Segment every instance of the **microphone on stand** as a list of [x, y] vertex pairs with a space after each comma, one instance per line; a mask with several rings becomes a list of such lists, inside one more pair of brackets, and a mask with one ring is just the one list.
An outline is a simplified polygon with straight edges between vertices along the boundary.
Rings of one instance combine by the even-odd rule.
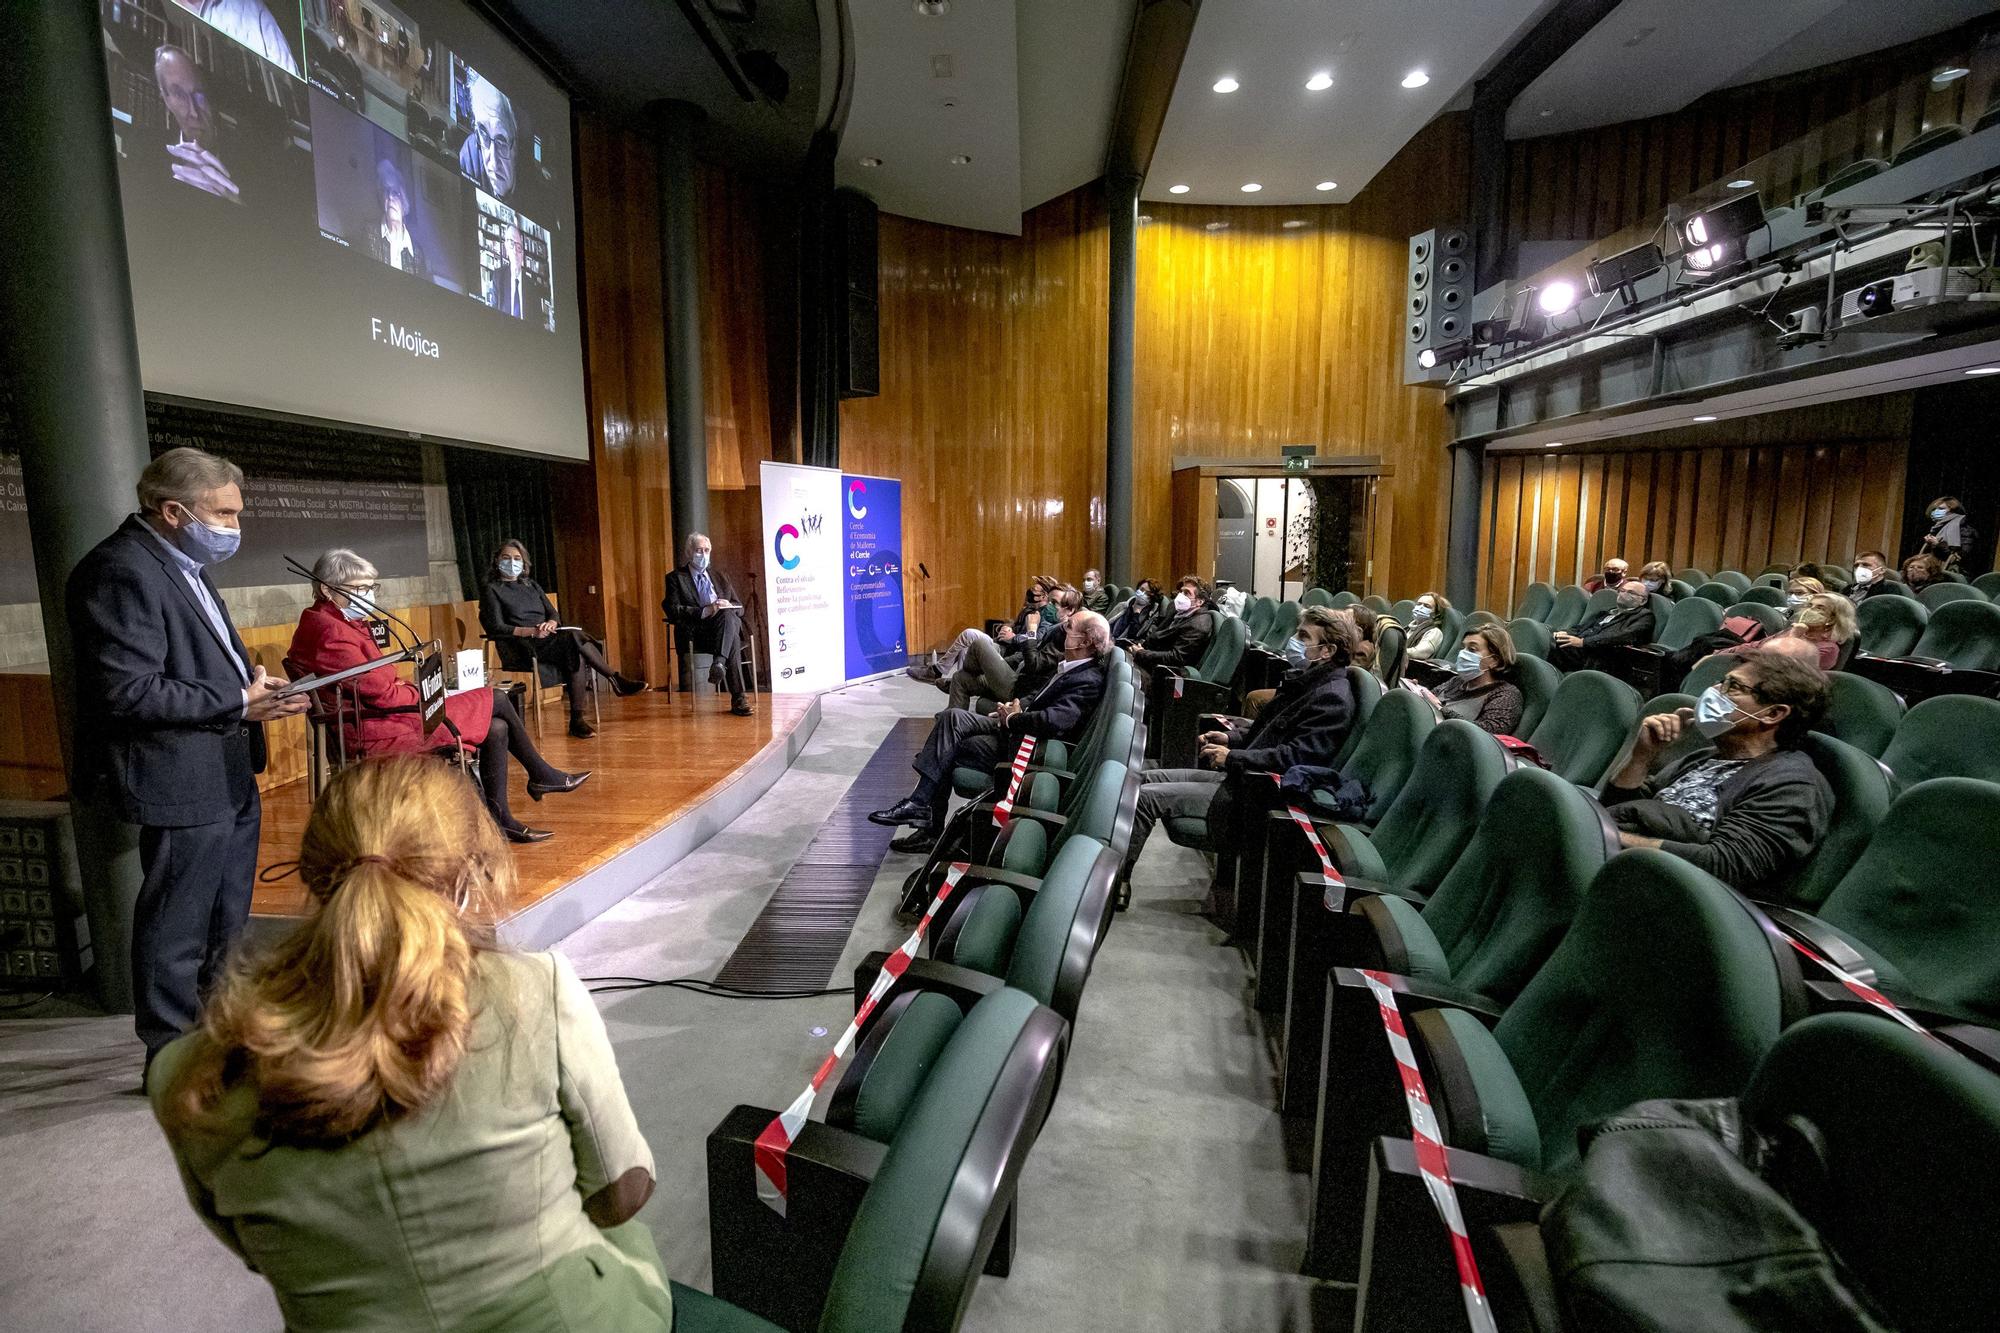
[[[409, 624], [366, 596], [347, 589], [337, 588], [318, 577], [294, 558], [286, 556], [285, 563], [295, 573], [311, 582], [315, 587], [331, 593], [336, 592], [367, 611], [402, 629], [408, 635], [408, 644], [398, 641], [398, 647], [414, 651], [426, 646], [424, 641]], [[441, 643], [434, 640], [429, 645], [434, 652], [441, 651]]]

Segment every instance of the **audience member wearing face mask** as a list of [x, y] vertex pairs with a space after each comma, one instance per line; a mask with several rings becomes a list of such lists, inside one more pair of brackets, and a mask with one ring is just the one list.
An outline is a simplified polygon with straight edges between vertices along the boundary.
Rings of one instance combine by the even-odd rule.
[[1956, 496], [1944, 495], [1936, 498], [1925, 507], [1925, 514], [1931, 525], [1921, 544], [1924, 552], [1938, 560], [1945, 569], [1956, 569], [1966, 553], [1977, 544], [1977, 532], [1968, 521], [1963, 506]]
[[1128, 877], [1152, 829], [1161, 819], [1206, 818], [1208, 850], [1217, 850], [1246, 842], [1277, 792], [1264, 773], [1282, 773], [1294, 765], [1329, 766], [1343, 744], [1355, 716], [1356, 700], [1346, 672], [1354, 644], [1352, 622], [1327, 608], [1313, 606], [1302, 613], [1299, 635], [1306, 645], [1307, 665], [1288, 674], [1273, 698], [1251, 723], [1233, 722], [1224, 729], [1201, 734], [1197, 769], [1152, 769], [1142, 775], [1131, 842], [1121, 874]]
[[1851, 602], [1857, 603], [1891, 590], [1883, 586], [1892, 576], [1888, 567], [1886, 555], [1882, 552], [1870, 550], [1858, 553], [1851, 571], [1852, 582], [1846, 594]]
[[1162, 600], [1158, 585], [1154, 580], [1143, 578], [1138, 581], [1123, 608], [1110, 622], [1114, 640], [1120, 642], [1134, 641], [1143, 639], [1152, 623], [1160, 616]]
[[1587, 593], [1594, 593], [1607, 587], [1618, 588], [1626, 582], [1629, 572], [1629, 564], [1624, 558], [1611, 558], [1606, 561], [1601, 572], [1584, 582], [1582, 586]]
[[1648, 593], [1672, 598], [1671, 588], [1673, 579], [1670, 566], [1662, 561], [1653, 561], [1643, 565], [1639, 576]]
[[1030, 696], [1040, 688], [1064, 658], [1067, 622], [1083, 608], [1083, 593], [1067, 586], [1057, 588], [1048, 604], [1055, 608], [1056, 620], [1034, 637], [1001, 644], [977, 631], [969, 631], [962, 666], [950, 677], [935, 682], [949, 694], [949, 707], [988, 712], [997, 702]]
[[1902, 580], [1913, 593], [1944, 578], [1944, 566], [1938, 557], [1924, 552], [1907, 558], [1902, 567]]
[[1101, 571], [1091, 568], [1085, 572], [1081, 587], [1083, 598], [1083, 608], [1101, 614], [1108, 614], [1111, 608], [1112, 600], [1110, 590], [1103, 582]]
[[1450, 605], [1443, 596], [1434, 592], [1426, 592], [1416, 600], [1411, 612], [1407, 638], [1406, 657], [1413, 660], [1430, 661], [1444, 649], [1444, 623], [1451, 610]]
[[[1705, 690], [1694, 708], [1642, 719], [1630, 757], [1602, 793], [1625, 847], [1656, 847], [1686, 860], [1754, 898], [1782, 892], [1786, 878], [1808, 859], [1825, 835], [1833, 809], [1830, 788], [1799, 745], [1824, 714], [1828, 697], [1827, 675], [1811, 663], [1762, 650], [1743, 658], [1720, 683]], [[1699, 731], [1705, 742], [1653, 772], [1653, 765], [1690, 730]]]
[[1766, 634], [1762, 623], [1746, 618], [1725, 621], [1724, 633], [1739, 627], [1744, 634], [1741, 643], [1715, 649], [1718, 655], [1743, 657], [1768, 648], [1794, 654], [1817, 664], [1823, 670], [1833, 670], [1840, 662], [1843, 648], [1856, 638], [1859, 624], [1851, 601], [1839, 594], [1822, 592], [1807, 593], [1801, 603], [1788, 609], [1789, 626], [1776, 634]]
[[1208, 587], [1200, 578], [1189, 574], [1176, 584], [1171, 619], [1156, 623], [1146, 638], [1130, 651], [1135, 664], [1148, 670], [1162, 667], [1177, 670], [1196, 665], [1206, 651], [1214, 632], [1214, 614], [1209, 608], [1210, 595]]
[[1496, 735], [1514, 735], [1522, 717], [1524, 697], [1514, 678], [1517, 653], [1510, 631], [1503, 625], [1487, 624], [1466, 633], [1452, 664], [1453, 676], [1435, 691], [1445, 716], [1471, 721], [1483, 730]]
[[1650, 595], [1639, 580], [1622, 580], [1618, 586], [1616, 604], [1594, 620], [1578, 626], [1574, 631], [1556, 631], [1553, 636], [1548, 661], [1564, 672], [1603, 666], [1614, 651], [1625, 646], [1652, 642], [1655, 636], [1655, 618], [1649, 603]]

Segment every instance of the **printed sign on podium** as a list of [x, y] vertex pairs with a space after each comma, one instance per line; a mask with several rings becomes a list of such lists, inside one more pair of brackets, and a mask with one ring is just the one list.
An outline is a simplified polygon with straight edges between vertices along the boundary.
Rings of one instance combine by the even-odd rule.
[[765, 549], [766, 635], [775, 693], [811, 693], [904, 665], [908, 657], [903, 595], [900, 483], [892, 479], [843, 473], [836, 470], [766, 462], [760, 466]]

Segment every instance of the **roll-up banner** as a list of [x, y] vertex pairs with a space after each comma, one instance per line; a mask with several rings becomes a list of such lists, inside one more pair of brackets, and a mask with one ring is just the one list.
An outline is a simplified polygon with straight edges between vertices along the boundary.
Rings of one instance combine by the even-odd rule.
[[766, 462], [761, 465], [768, 654], [775, 693], [811, 693], [905, 665], [908, 657], [903, 592], [900, 483], [893, 479], [844, 473], [837, 470]]

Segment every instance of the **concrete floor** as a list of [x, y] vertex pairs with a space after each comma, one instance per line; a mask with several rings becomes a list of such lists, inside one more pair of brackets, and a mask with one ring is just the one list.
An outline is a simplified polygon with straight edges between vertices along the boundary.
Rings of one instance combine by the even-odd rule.
[[[1344, 1294], [1299, 1279], [1306, 1182], [1288, 1167], [1260, 1023], [1248, 1004], [1242, 960], [1194, 910], [1208, 877], [1201, 858], [1156, 839], [1138, 866], [1133, 907], [1115, 921], [1087, 989], [1060, 1098], [1021, 1180], [1020, 1245], [1012, 1277], [981, 1281], [964, 1326], [971, 1330], [1285, 1330], [1345, 1326]], [[11, 1188], [0, 1214], [0, 1327], [41, 1330], [277, 1329], [277, 1310], [267, 1288], [209, 1236], [186, 1206], [170, 1158], [136, 1087], [140, 1051], [127, 1020], [51, 1006], [0, 1023], [0, 1171]], [[644, 1212], [672, 1278], [707, 1288], [709, 1273], [703, 1140], [737, 1102], [780, 1107], [794, 1095], [852, 1010], [845, 996], [783, 1001], [724, 1001], [673, 988], [603, 996], [601, 1000], [630, 1096], [659, 1163], [659, 1187]], [[936, 710], [937, 692], [898, 678], [826, 696], [822, 726], [792, 769], [751, 811], [659, 879], [562, 944], [582, 975], [711, 976], [897, 718]], [[903, 938], [892, 912], [910, 858], [891, 855], [857, 924], [837, 984], [861, 955]]]

